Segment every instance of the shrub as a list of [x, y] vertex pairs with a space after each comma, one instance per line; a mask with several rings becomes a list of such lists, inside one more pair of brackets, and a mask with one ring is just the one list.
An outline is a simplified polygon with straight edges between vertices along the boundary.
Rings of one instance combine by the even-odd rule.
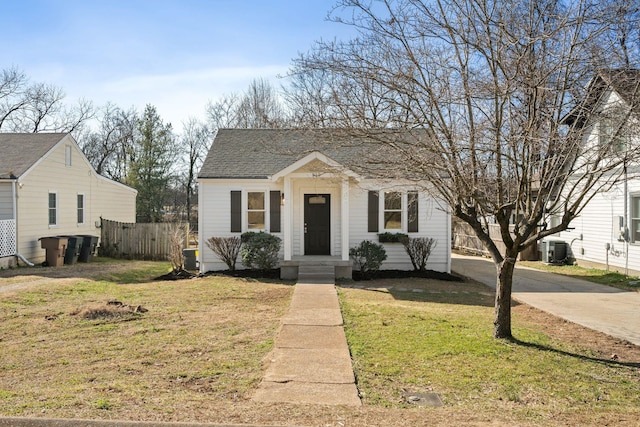
[[180, 224], [173, 224], [168, 231], [170, 248], [168, 258], [172, 265], [173, 271], [180, 271], [184, 269], [184, 259], [182, 250], [188, 240], [188, 227]]
[[349, 254], [360, 271], [363, 276], [366, 276], [372, 272], [378, 271], [383, 261], [387, 259], [386, 251], [382, 245], [371, 241], [366, 240], [361, 242], [358, 246], [350, 249]]
[[437, 242], [434, 238], [420, 237], [414, 238], [408, 237], [402, 240], [402, 242], [408, 255], [412, 263], [414, 270], [419, 271], [426, 271], [426, 267], [427, 261], [432, 251], [437, 246]]
[[400, 233], [384, 232], [386, 233], [380, 233], [378, 234], [378, 238], [380, 243], [396, 243], [401, 242], [408, 237], [406, 234]]
[[253, 269], [267, 270], [275, 268], [278, 260], [277, 258], [280, 247], [281, 239], [268, 233], [261, 232], [257, 233], [253, 232], [247, 232], [242, 235], [242, 240], [243, 244], [241, 249], [242, 263], [246, 266]]
[[211, 237], [204, 243], [223, 261], [224, 261], [230, 271], [235, 271], [236, 267], [236, 263], [240, 250], [242, 242], [241, 238], [236, 236], [231, 237]]

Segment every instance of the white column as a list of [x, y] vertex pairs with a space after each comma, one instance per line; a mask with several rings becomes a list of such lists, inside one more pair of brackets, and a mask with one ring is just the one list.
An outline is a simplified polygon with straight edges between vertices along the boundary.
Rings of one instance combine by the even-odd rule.
[[344, 262], [349, 260], [349, 235], [350, 231], [349, 222], [350, 215], [349, 208], [349, 179], [343, 177], [341, 187], [341, 244], [342, 248], [341, 253], [341, 258]]
[[284, 200], [284, 205], [282, 208], [284, 216], [283, 232], [284, 250], [284, 260], [289, 262], [292, 258], [292, 248], [293, 206], [293, 198], [291, 182], [291, 178], [287, 176], [284, 179], [284, 186], [283, 190]]

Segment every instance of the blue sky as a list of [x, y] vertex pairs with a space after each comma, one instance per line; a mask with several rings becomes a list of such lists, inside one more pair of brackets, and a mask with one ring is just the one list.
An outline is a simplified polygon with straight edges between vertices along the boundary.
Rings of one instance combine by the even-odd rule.
[[63, 88], [69, 103], [84, 97], [99, 106], [109, 101], [125, 109], [134, 106], [141, 111], [147, 103], [155, 105], [165, 122], [172, 122], [176, 130], [180, 130], [182, 122], [191, 116], [202, 119], [207, 101], [216, 99], [225, 94], [243, 91], [253, 78], [266, 78], [278, 86], [282, 83], [275, 77], [285, 73], [297, 53], [307, 51], [317, 39], [345, 38], [350, 31], [348, 27], [324, 20], [334, 0], [23, 0], [0, 0], [0, 70], [16, 66], [34, 81], [52, 83]]

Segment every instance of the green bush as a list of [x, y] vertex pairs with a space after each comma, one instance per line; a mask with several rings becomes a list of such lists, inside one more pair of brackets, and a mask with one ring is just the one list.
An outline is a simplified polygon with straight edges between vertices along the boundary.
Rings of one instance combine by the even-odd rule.
[[350, 249], [349, 254], [360, 271], [363, 276], [367, 277], [370, 273], [378, 271], [383, 261], [387, 259], [386, 251], [382, 245], [371, 241], [366, 240], [361, 242], [358, 246]]
[[278, 260], [277, 256], [280, 248], [281, 238], [264, 232], [257, 233], [253, 232], [242, 233], [241, 239], [243, 243], [241, 251], [242, 263], [246, 266], [252, 269], [269, 270], [276, 267]]
[[409, 237], [407, 235], [403, 233], [398, 233], [386, 232], [384, 233], [380, 233], [378, 234], [378, 238], [380, 243], [394, 243], [403, 242], [403, 239], [405, 239]]

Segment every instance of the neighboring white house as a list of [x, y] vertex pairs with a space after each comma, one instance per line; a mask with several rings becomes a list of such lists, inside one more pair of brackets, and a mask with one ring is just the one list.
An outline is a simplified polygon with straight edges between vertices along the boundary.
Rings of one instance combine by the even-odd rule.
[[5, 267], [15, 265], [17, 253], [33, 263], [43, 262], [46, 252], [41, 247], [38, 238], [61, 235], [89, 235], [100, 236], [99, 224], [100, 218], [126, 222], [135, 222], [137, 190], [108, 179], [97, 174], [70, 134], [54, 133], [24, 134], [0, 133], [0, 266]]
[[[608, 268], [640, 276], [640, 177], [638, 177], [638, 161], [628, 164], [628, 174], [636, 176], [614, 186], [610, 190], [596, 194], [579, 216], [570, 225], [570, 229], [545, 240], [559, 240], [565, 242], [570, 249], [568, 255], [576, 260], [579, 265]], [[637, 124], [629, 125], [636, 122], [638, 116], [637, 101], [640, 91], [640, 70], [618, 70], [599, 73], [591, 83], [590, 97], [596, 104], [599, 119], [584, 123], [584, 144], [598, 145], [603, 139], [617, 138], [615, 146], [624, 151], [629, 138], [639, 138]], [[633, 105], [630, 122], [619, 132], [621, 117], [625, 117], [631, 103]], [[541, 245], [544, 250], [546, 242]], [[551, 218], [552, 225], [555, 218]]]
[[[218, 132], [199, 174], [199, 250], [201, 272], [223, 270], [226, 266], [204, 243], [211, 237], [239, 236], [246, 231], [265, 231], [282, 238], [281, 267], [288, 269], [286, 277], [295, 278], [298, 265], [318, 255], [336, 262], [338, 276], [351, 274], [349, 250], [364, 240], [378, 241], [378, 232], [404, 233], [414, 237], [429, 237], [437, 240], [437, 245], [430, 256], [427, 269], [450, 273], [450, 257], [451, 225], [450, 216], [443, 205], [407, 180], [376, 180], [361, 175], [345, 165], [352, 165], [363, 148], [361, 141], [353, 141], [338, 130], [312, 129], [223, 129]], [[388, 258], [382, 265], [383, 269], [412, 269], [412, 264], [400, 243], [384, 243]]]

